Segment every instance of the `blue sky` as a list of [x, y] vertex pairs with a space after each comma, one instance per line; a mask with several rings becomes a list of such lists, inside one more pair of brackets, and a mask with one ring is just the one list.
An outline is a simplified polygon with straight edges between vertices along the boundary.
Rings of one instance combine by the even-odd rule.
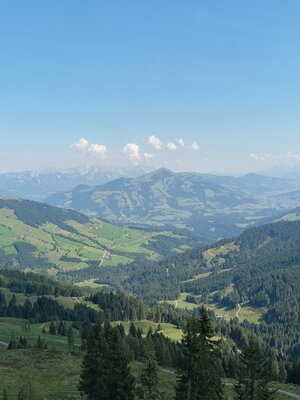
[[262, 169], [276, 164], [295, 165], [300, 163], [300, 47], [300, 1], [255, 0], [189, 1], [165, 0], [137, 1], [83, 1], [69, 0], [21, 1], [5, 0], [0, 2], [0, 171], [52, 167], [67, 167], [84, 163], [164, 165], [179, 170], [243, 172]]

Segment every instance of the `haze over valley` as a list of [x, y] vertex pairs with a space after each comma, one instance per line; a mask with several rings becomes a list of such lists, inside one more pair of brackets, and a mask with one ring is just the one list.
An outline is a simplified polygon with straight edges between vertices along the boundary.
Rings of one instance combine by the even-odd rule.
[[300, 399], [300, 70], [300, 1], [189, 1], [153, 0], [149, 2], [57, 1], [0, 1], [0, 400], [277, 400]]

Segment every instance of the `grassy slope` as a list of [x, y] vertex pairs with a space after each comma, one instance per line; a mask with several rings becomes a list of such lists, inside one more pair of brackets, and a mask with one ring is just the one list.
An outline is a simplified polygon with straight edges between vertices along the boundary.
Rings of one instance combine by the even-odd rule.
[[[159, 325], [160, 327], [160, 333], [169, 338], [176, 341], [181, 340], [182, 336], [182, 330], [178, 328], [174, 325], [169, 323], [160, 323], [160, 324], [147, 320], [144, 320], [140, 321], [136, 321], [134, 322], [135, 326], [140, 328], [143, 330], [143, 334], [146, 335], [150, 327], [151, 327], [153, 331], [157, 330]], [[128, 333], [130, 325], [130, 322], [114, 322], [114, 324], [116, 324], [120, 323], [124, 326], [126, 334]]]
[[[22, 328], [24, 321], [20, 319], [10, 318], [0, 318], [0, 392], [5, 386], [8, 389], [9, 399], [16, 398], [19, 388], [20, 382], [25, 380], [24, 376], [28, 373], [33, 381], [33, 386], [43, 395], [43, 399], [53, 400], [72, 399], [80, 398], [77, 388], [80, 372], [83, 354], [78, 350], [74, 353], [70, 354], [68, 351], [67, 338], [62, 336], [45, 334], [42, 333], [43, 327], [48, 331], [49, 323], [37, 324], [30, 325], [30, 331], [24, 332]], [[3, 343], [8, 343], [13, 333], [17, 339], [21, 335], [25, 335], [32, 346], [36, 343], [38, 336], [41, 336], [48, 344], [48, 350], [16, 350], [8, 351]], [[160, 389], [173, 396], [174, 391], [176, 376], [174, 371], [162, 368], [159, 373], [160, 377]], [[173, 325], [161, 323], [161, 333], [175, 340], [180, 339], [182, 332]], [[141, 327], [145, 335], [151, 325], [153, 330], [157, 329], [158, 324], [146, 320], [135, 322], [135, 325]], [[300, 393], [300, 388], [294, 385], [284, 385], [280, 384], [280, 389], [286, 390], [293, 393]], [[228, 400], [233, 400], [232, 381], [226, 381], [225, 391], [228, 396]], [[132, 372], [138, 377], [142, 365], [138, 363], [132, 363]], [[278, 400], [284, 400], [290, 398], [279, 393], [276, 398]], [[76, 334], [75, 342], [78, 347], [80, 344], [80, 339]], [[128, 331], [130, 322], [124, 324], [126, 333]]]
[[[217, 303], [209, 302], [205, 302], [205, 306], [209, 309], [215, 312], [215, 314], [226, 319], [234, 318], [237, 317], [240, 321], [247, 320], [252, 323], [259, 323], [263, 314], [266, 310], [262, 308], [256, 308], [250, 307], [245, 303], [236, 308], [220, 307]], [[232, 242], [218, 247], [208, 249], [204, 251], [203, 255], [208, 267], [208, 271], [198, 275], [186, 282], [205, 278], [211, 274], [210, 269], [213, 261], [221, 267], [224, 261], [223, 256], [233, 251], [240, 251], [239, 247]], [[184, 309], [191, 310], [202, 305], [203, 304], [197, 304], [186, 301], [186, 297], [191, 293], [187, 293], [181, 292], [177, 300], [167, 301], [167, 303], [179, 308]], [[232, 290], [232, 287], [228, 287], [222, 292], [225, 294]]]
[[[2, 343], [2, 348], [6, 348], [5, 343], [8, 344], [13, 334], [17, 341], [20, 336], [26, 336], [29, 345], [34, 346], [36, 343], [39, 336], [46, 341], [49, 349], [53, 349], [63, 351], [68, 351], [68, 345], [67, 338], [63, 336], [57, 335], [51, 335], [46, 333], [42, 333], [44, 327], [47, 333], [48, 331], [50, 323], [46, 323], [30, 324], [30, 331], [24, 331], [24, 324], [26, 321], [21, 319], [1, 317], [0, 320], [0, 340]], [[80, 341], [79, 337], [75, 337], [75, 343], [80, 346]], [[68, 325], [71, 323], [67, 322], [65, 323]]]
[[[98, 305], [94, 304], [91, 302], [86, 300], [82, 297], [78, 298], [79, 297], [58, 296], [50, 295], [45, 296], [47, 297], [57, 301], [60, 304], [65, 308], [69, 309], [73, 309], [75, 304], [79, 303], [79, 302], [88, 306], [89, 306], [97, 311], [101, 310], [100, 309]], [[25, 303], [26, 299], [30, 299], [31, 303], [33, 303], [37, 300], [38, 296], [34, 295], [29, 296], [22, 293], [15, 293], [6, 288], [1, 288], [1, 292], [5, 295], [6, 300], [8, 303], [11, 299], [13, 295], [15, 295], [17, 302], [17, 304], [21, 304], [22, 305]], [[86, 286], [81, 286], [84, 287]]]
[[[18, 219], [12, 210], [4, 208], [0, 208], [0, 233], [1, 243], [0, 248], [8, 255], [13, 255], [17, 253], [14, 243], [19, 242], [31, 244], [37, 249], [35, 255], [44, 259], [49, 262], [54, 264], [56, 268], [49, 268], [48, 272], [52, 275], [59, 270], [69, 270], [87, 267], [90, 260], [99, 261], [99, 265], [108, 266], [114, 266], [120, 263], [129, 263], [133, 261], [136, 254], [141, 254], [148, 258], [157, 259], [158, 254], [144, 247], [149, 241], [159, 234], [157, 233], [150, 233], [139, 230], [116, 226], [107, 223], [99, 220], [92, 220], [83, 224], [73, 221], [67, 221], [67, 225], [76, 230], [76, 232], [72, 232], [61, 228], [54, 224], [46, 223], [36, 227], [30, 226]], [[108, 257], [103, 254], [108, 250], [112, 256]]]
[[[82, 359], [82, 354], [71, 354], [54, 350], [32, 351], [27, 351], [16, 350], [12, 351], [0, 351], [0, 391], [7, 386], [9, 400], [16, 398], [21, 380], [24, 380], [24, 376], [29, 375], [33, 382], [33, 386], [37, 391], [43, 395], [42, 399], [55, 400], [80, 399], [80, 395], [77, 388], [80, 375], [80, 371]], [[160, 369], [159, 373], [160, 379], [160, 389], [170, 395], [174, 395], [176, 376], [174, 371], [164, 369]], [[233, 400], [232, 381], [226, 381], [225, 390], [229, 400]], [[293, 385], [280, 385], [281, 389], [286, 390], [292, 393], [299, 393], [299, 388]], [[134, 375], [138, 376], [142, 365], [134, 362], [131, 367]], [[284, 400], [292, 398], [277, 393], [276, 400]]]

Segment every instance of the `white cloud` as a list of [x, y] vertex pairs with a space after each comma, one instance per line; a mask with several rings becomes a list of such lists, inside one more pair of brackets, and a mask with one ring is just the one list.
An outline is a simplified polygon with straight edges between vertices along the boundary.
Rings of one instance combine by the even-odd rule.
[[200, 148], [199, 144], [195, 141], [193, 141], [191, 145], [186, 145], [183, 139], [184, 138], [175, 138], [173, 142], [169, 142], [165, 145], [162, 140], [158, 137], [154, 135], [152, 135], [147, 137], [148, 144], [149, 144], [155, 148], [156, 150], [167, 149], [173, 151], [177, 150], [178, 146], [191, 150], [199, 150]]
[[295, 160], [300, 160], [300, 155], [290, 152], [288, 152], [287, 155], [288, 158], [297, 159]]
[[134, 143], [128, 143], [123, 147], [122, 151], [128, 158], [130, 160], [136, 163], [138, 163], [141, 159], [141, 157], [139, 145], [138, 145]]
[[71, 145], [71, 148], [73, 148], [79, 151], [83, 151], [87, 149], [89, 145], [89, 144], [88, 140], [83, 137], [79, 139]]
[[148, 137], [148, 140], [147, 138], [149, 144], [155, 148], [155, 149], [160, 150], [164, 145], [160, 138], [159, 138], [154, 135], [152, 135]]
[[144, 153], [144, 158], [146, 159], [150, 159], [154, 158], [154, 154], [148, 153]]
[[300, 160], [300, 155], [292, 152], [287, 152], [289, 153], [281, 154], [273, 154], [273, 155], [268, 153], [264, 154], [260, 154], [252, 153], [251, 152], [250, 157], [258, 161], [267, 161], [286, 160]]
[[250, 157], [258, 161], [264, 161], [270, 159], [272, 159], [272, 156], [270, 154], [266, 154], [260, 155], [253, 153], [252, 154], [251, 152]]
[[175, 141], [177, 144], [183, 147], [185, 147], [185, 144], [183, 139], [182, 138], [178, 138], [178, 140], [176, 137]]
[[168, 142], [166, 146], [169, 150], [174, 150], [172, 151], [177, 150], [177, 146], [176, 144], [172, 142]]
[[182, 138], [177, 138], [176, 137], [175, 142], [177, 145], [190, 150], [198, 150], [200, 149], [200, 145], [195, 141], [192, 142], [192, 144], [188, 145], [187, 146]]
[[99, 144], [91, 144], [88, 150], [92, 154], [104, 156], [108, 151], [107, 147], [105, 145]]
[[187, 147], [190, 149], [195, 150], [199, 150], [200, 148], [199, 144], [195, 141], [193, 141], [193, 143], [189, 146]]

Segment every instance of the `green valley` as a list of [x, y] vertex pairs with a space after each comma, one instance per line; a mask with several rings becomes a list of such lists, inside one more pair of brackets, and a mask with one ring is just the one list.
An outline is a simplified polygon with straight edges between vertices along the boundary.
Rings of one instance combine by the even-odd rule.
[[[29, 271], [39, 270], [55, 276], [59, 271], [69, 271], [81, 269], [94, 265], [101, 267], [106, 267], [132, 263], [136, 258], [148, 260], [157, 260], [161, 257], [160, 247], [172, 252], [174, 247], [178, 249], [185, 243], [186, 238], [167, 232], [150, 232], [113, 225], [101, 220], [89, 218], [77, 212], [52, 207], [45, 204], [24, 200], [0, 198], [0, 237], [1, 267], [8, 265]], [[166, 246], [162, 246], [165, 239]]]

